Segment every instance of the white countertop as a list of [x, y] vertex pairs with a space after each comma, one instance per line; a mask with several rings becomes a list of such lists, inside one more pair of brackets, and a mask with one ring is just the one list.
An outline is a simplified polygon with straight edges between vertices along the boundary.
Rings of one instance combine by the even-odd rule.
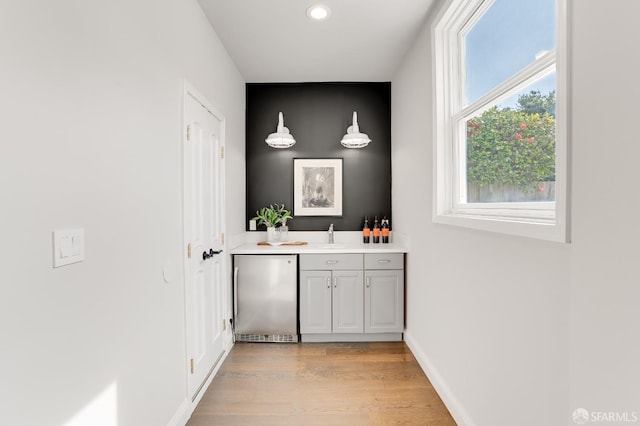
[[242, 244], [242, 245], [230, 250], [230, 254], [316, 254], [339, 253], [407, 253], [406, 247], [400, 244], [394, 243], [389, 243], [385, 244], [381, 243], [376, 244], [372, 243], [367, 244], [359, 243], [337, 243], [333, 244], [323, 243], [310, 243], [303, 245], [258, 246], [256, 242]]
[[391, 243], [370, 243], [366, 244], [362, 243], [362, 235], [360, 231], [335, 231], [335, 243], [329, 244], [327, 232], [312, 231], [308, 232], [300, 231], [290, 231], [288, 241], [302, 241], [308, 243], [304, 245], [279, 245], [269, 246], [257, 245], [258, 242], [266, 240], [266, 232], [249, 232], [237, 235], [229, 241], [229, 245], [234, 248], [229, 248], [229, 254], [319, 254], [342, 253], [408, 253], [408, 242], [405, 236], [390, 234]]

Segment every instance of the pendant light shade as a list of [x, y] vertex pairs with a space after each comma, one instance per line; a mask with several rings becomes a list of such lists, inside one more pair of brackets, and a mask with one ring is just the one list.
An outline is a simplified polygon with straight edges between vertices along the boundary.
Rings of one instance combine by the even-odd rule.
[[279, 119], [276, 133], [272, 133], [264, 140], [268, 145], [274, 148], [288, 148], [294, 145], [296, 142], [292, 135], [290, 133], [288, 128], [284, 126], [283, 114], [279, 111]]
[[342, 145], [347, 148], [362, 148], [367, 146], [371, 140], [368, 135], [360, 132], [357, 120], [357, 112], [353, 111], [353, 124], [347, 128], [347, 132], [342, 139], [341, 142]]

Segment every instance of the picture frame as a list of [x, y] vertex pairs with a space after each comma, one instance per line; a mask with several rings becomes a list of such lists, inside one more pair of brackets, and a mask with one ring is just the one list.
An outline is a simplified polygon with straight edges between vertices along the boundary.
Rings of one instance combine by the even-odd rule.
[[319, 159], [294, 158], [294, 192], [293, 196], [294, 204], [293, 216], [342, 216], [343, 212], [343, 158]]

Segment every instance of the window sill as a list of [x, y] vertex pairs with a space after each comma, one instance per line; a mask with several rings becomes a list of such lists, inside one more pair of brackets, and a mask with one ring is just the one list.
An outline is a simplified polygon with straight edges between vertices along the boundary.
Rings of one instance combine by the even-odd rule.
[[568, 242], [566, 226], [558, 222], [554, 219], [539, 217], [527, 217], [503, 216], [487, 214], [476, 214], [457, 212], [456, 213], [440, 214], [434, 214], [432, 222], [436, 223], [510, 235], [564, 243]]

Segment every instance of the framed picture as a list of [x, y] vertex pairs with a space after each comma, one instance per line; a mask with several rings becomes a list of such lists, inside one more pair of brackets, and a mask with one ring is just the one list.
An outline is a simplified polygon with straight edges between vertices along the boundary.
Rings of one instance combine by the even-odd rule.
[[343, 202], [343, 159], [294, 159], [294, 216], [342, 216]]

